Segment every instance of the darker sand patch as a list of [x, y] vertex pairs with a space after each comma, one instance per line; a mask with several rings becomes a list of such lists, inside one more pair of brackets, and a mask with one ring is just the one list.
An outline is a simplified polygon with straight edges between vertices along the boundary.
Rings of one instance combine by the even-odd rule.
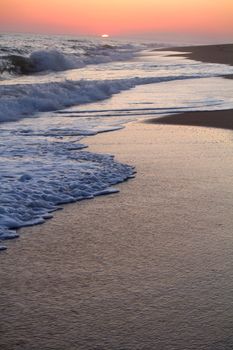
[[209, 127], [228, 129], [233, 130], [233, 110], [221, 110], [219, 111], [210, 111], [192, 112], [188, 112], [180, 114], [166, 116], [161, 118], [153, 119], [146, 121], [148, 123], [161, 124], [184, 125], [194, 126]]
[[169, 48], [169, 51], [175, 51], [184, 52], [185, 57], [194, 60], [211, 63], [217, 63], [224, 64], [233, 65], [233, 44], [224, 44], [220, 45], [192, 46], [179, 47]]

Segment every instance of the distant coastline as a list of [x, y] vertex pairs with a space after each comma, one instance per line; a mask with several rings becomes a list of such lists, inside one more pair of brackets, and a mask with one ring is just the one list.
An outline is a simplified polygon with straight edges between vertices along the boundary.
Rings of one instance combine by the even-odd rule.
[[[204, 62], [213, 63], [225, 64], [233, 66], [233, 43], [228, 44], [209, 45], [191, 46], [175, 47], [169, 48], [169, 52], [170, 51], [175, 51], [184, 52], [184, 56], [190, 59]], [[163, 49], [163, 51], [167, 51], [168, 49]]]
[[[173, 115], [166, 116], [161, 118], [153, 119], [146, 121], [150, 123], [162, 124], [183, 125], [187, 125], [207, 127], [211, 127], [227, 129], [233, 130], [233, 109], [227, 110], [208, 111], [194, 112], [186, 112], [181, 114]], [[169, 51], [175, 51], [184, 52], [185, 57], [189, 59], [200, 61], [208, 63], [217, 63], [222, 64], [233, 65], [233, 44], [226, 44], [222, 45], [193, 46], [182, 47], [178, 47], [169, 49]], [[233, 79], [233, 75], [229, 75], [224, 78]]]

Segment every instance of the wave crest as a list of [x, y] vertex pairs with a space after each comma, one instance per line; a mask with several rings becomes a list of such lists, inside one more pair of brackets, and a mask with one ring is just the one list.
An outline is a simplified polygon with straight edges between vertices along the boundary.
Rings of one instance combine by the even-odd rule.
[[180, 80], [200, 77], [200, 75], [185, 76], [175, 76], [139, 78], [139, 77], [124, 79], [96, 81], [87, 81], [83, 80], [77, 81], [65, 81], [61, 83], [55, 82], [51, 83], [29, 84], [7, 85], [0, 85], [1, 106], [0, 115], [0, 122], [13, 121], [31, 115], [31, 116], [39, 112], [43, 112], [62, 109], [73, 105], [93, 102], [106, 99], [119, 92], [130, 89], [138, 85], [157, 83], [174, 80]]
[[23, 56], [19, 55], [11, 55], [4, 57], [5, 62], [1, 70], [2, 72], [5, 71], [12, 73], [21, 74], [29, 74], [41, 72], [46, 71], [60, 71], [69, 69], [78, 68], [84, 64], [76, 63], [72, 59], [56, 50], [51, 51], [38, 51], [34, 52], [28, 57]]
[[122, 47], [118, 48], [107, 44], [96, 47], [87, 49], [85, 51], [81, 52], [66, 54], [56, 50], [40, 50], [32, 52], [29, 56], [14, 54], [7, 55], [2, 57], [2, 62], [0, 62], [0, 73], [7, 72], [13, 74], [31, 74], [49, 71], [63, 71], [65, 70], [81, 68], [87, 65], [104, 63], [132, 58], [136, 50], [129, 46]]

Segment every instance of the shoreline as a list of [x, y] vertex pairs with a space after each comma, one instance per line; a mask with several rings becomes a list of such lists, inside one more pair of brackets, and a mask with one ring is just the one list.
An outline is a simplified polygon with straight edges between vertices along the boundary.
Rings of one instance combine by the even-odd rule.
[[[54, 213], [54, 218], [42, 225], [21, 229], [23, 233], [19, 239], [11, 242], [8, 250], [2, 253], [0, 274], [1, 286], [0, 307], [1, 311], [0, 324], [1, 334], [0, 345], [4, 350], [58, 350], [62, 349], [77, 350], [107, 349], [116, 350], [155, 349], [159, 350], [202, 349], [219, 347], [224, 349], [233, 347], [232, 330], [232, 320], [233, 306], [231, 302], [233, 286], [232, 271], [233, 258], [232, 217], [232, 132], [222, 128], [224, 116], [231, 115], [231, 111], [193, 112], [193, 124], [207, 113], [207, 127], [217, 118], [222, 127], [214, 128], [200, 128], [192, 124], [186, 127], [190, 113], [165, 117], [155, 124], [151, 118], [130, 123], [123, 129], [110, 133], [104, 133], [84, 139], [91, 152], [114, 154], [118, 161], [136, 166], [136, 179], [117, 185], [121, 193], [65, 205], [63, 210]], [[167, 118], [183, 118], [185, 125], [164, 125]]]
[[68, 205], [51, 220], [42, 225], [24, 229], [20, 239], [13, 242], [1, 262], [1, 291], [0, 306], [1, 310], [0, 325], [2, 332], [0, 343], [5, 350], [54, 349], [68, 348], [72, 350], [102, 348], [117, 350], [121, 348], [131, 350], [143, 348], [165, 350], [179, 350], [184, 348], [205, 349], [204, 344], [214, 345], [217, 341], [224, 348], [224, 341], [231, 337], [231, 317], [233, 310], [229, 302], [233, 288], [232, 269], [226, 268], [233, 265], [232, 215], [232, 195], [231, 176], [233, 169], [231, 131], [226, 130], [180, 126], [176, 129], [171, 125], [157, 125], [134, 121], [121, 130], [111, 133], [104, 133], [86, 139], [91, 152], [108, 152], [115, 155], [118, 160], [136, 166], [138, 172], [135, 179], [119, 185], [120, 193]]
[[[184, 52], [183, 55], [188, 59], [200, 61], [208, 63], [217, 63], [222, 64], [233, 65], [233, 44], [231, 43], [229, 44], [210, 45], [196, 46], [190, 46], [174, 47], [161, 50], [164, 51], [173, 51]], [[173, 55], [176, 56], [176, 54]]]
[[146, 123], [162, 124], [175, 125], [181, 125], [192, 126], [205, 127], [216, 128], [233, 130], [233, 108], [228, 110], [223, 110], [192, 112], [187, 112], [180, 114], [175, 114], [162, 117], [158, 118], [148, 119]]
[[[166, 124], [175, 125], [181, 125], [219, 128], [233, 130], [233, 109], [227, 110], [201, 111], [187, 112], [173, 115], [169, 115], [164, 117], [158, 118], [152, 118], [147, 120], [146, 123]], [[183, 55], [188, 59], [200, 61], [204, 63], [215, 63], [222, 64], [233, 65], [233, 44], [232, 43], [228, 44], [208, 45], [195, 46], [173, 47], [168, 50], [173, 51], [184, 52]], [[233, 79], [233, 75], [227, 75], [222, 78]], [[166, 51], [168, 49], [164, 49], [161, 51]], [[186, 52], [190, 51], [190, 53]]]

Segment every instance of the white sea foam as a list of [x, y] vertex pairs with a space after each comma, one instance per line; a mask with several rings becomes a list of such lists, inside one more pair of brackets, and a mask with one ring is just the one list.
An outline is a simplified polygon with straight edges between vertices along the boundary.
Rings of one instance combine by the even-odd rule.
[[156, 83], [176, 80], [180, 80], [200, 77], [199, 75], [185, 76], [173, 76], [155, 77], [141, 78], [121, 79], [101, 81], [66, 81], [58, 83], [33, 84], [5, 85], [0, 85], [1, 106], [0, 113], [0, 122], [13, 121], [36, 113], [62, 109], [73, 105], [93, 102], [106, 99], [119, 92], [130, 89], [138, 85]]
[[[2, 134], [0, 147], [1, 151], [0, 164], [1, 173], [0, 196], [0, 240], [12, 239], [18, 237], [15, 229], [25, 226], [40, 224], [52, 217], [50, 213], [57, 209], [59, 205], [93, 197], [104, 194], [114, 193], [118, 190], [109, 187], [125, 180], [133, 175], [134, 171], [133, 167], [116, 162], [113, 156], [90, 153], [82, 150], [84, 146], [78, 142], [82, 135], [96, 134], [93, 132], [70, 128], [54, 129], [37, 132], [31, 129], [23, 129], [16, 132], [11, 129], [1, 129]], [[72, 135], [72, 141], [68, 141]], [[1, 245], [0, 249], [5, 249]]]

